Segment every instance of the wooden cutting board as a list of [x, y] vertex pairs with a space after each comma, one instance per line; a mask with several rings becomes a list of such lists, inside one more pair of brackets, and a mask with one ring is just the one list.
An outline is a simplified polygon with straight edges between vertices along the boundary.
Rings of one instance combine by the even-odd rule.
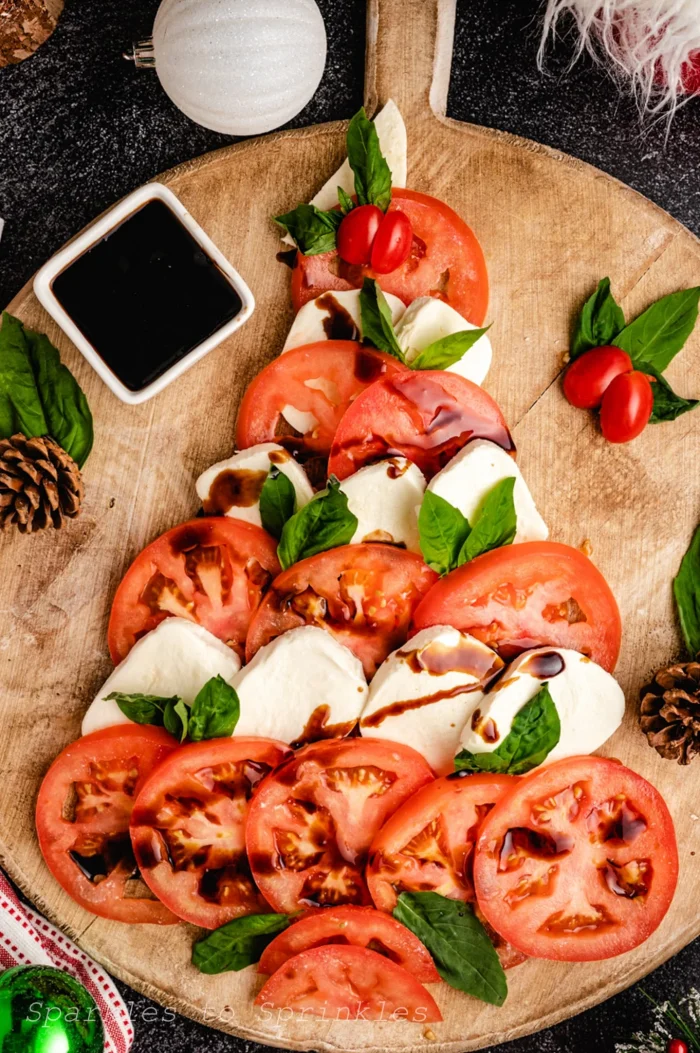
[[[193, 481], [207, 465], [231, 453], [238, 402], [249, 380], [280, 351], [291, 317], [288, 269], [275, 261], [279, 238], [269, 217], [311, 197], [344, 157], [344, 125], [339, 123], [280, 133], [212, 153], [162, 176], [250, 284], [258, 302], [252, 321], [165, 392], [143, 406], [129, 408], [116, 400], [39, 306], [28, 285], [8, 307], [27, 323], [50, 334], [87, 393], [96, 421], [97, 444], [85, 471], [87, 494], [84, 515], [61, 532], [32, 537], [5, 535], [0, 542], [0, 859], [6, 870], [41, 910], [116, 976], [165, 1005], [222, 1030], [282, 1048], [342, 1051], [471, 1051], [547, 1027], [615, 994], [667, 959], [700, 933], [700, 870], [694, 857], [700, 846], [700, 772], [663, 761], [647, 745], [636, 724], [637, 693], [650, 672], [680, 651], [669, 584], [700, 515], [700, 411], [649, 429], [632, 444], [615, 448], [601, 440], [592, 417], [565, 404], [558, 381], [573, 313], [601, 276], [608, 275], [629, 317], [663, 294], [700, 283], [700, 248], [697, 239], [649, 201], [594, 168], [532, 142], [445, 118], [456, 0], [369, 0], [366, 102], [371, 111], [393, 96], [409, 126], [409, 186], [444, 199], [473, 226], [485, 250], [491, 274], [494, 364], [486, 386], [500, 403], [514, 431], [522, 469], [555, 539], [575, 546], [590, 538], [594, 559], [618, 597], [625, 625], [618, 675], [629, 701], [626, 722], [602, 752], [624, 761], [659, 787], [674, 814], [682, 871], [675, 903], [657, 933], [639, 950], [607, 962], [578, 965], [528, 962], [509, 974], [510, 995], [503, 1009], [490, 1008], [443, 985], [436, 992], [445, 1020], [433, 1026], [264, 1019], [251, 1003], [260, 982], [252, 970], [204, 978], [188, 964], [195, 930], [185, 924], [164, 930], [124, 926], [94, 918], [72, 903], [46, 871], [33, 832], [33, 806], [40, 781], [53, 757], [79, 733], [81, 715], [110, 670], [105, 634], [111, 598], [126, 567], [148, 541], [198, 510]], [[700, 394], [700, 336], [698, 331], [669, 369], [670, 382], [684, 395]]]

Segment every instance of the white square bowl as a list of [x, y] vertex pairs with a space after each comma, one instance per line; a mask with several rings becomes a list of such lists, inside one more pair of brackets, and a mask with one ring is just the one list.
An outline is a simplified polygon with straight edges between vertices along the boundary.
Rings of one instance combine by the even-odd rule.
[[[155, 182], [143, 186], [126, 197], [47, 262], [36, 274], [33, 287], [38, 300], [91, 365], [111, 391], [123, 402], [134, 405], [142, 403], [153, 397], [237, 330], [251, 317], [255, 307], [254, 297], [243, 279], [169, 188], [159, 183]], [[53, 292], [53, 282], [69, 265], [100, 241], [137, 210], [151, 200], [159, 200], [165, 203], [230, 282], [240, 298], [242, 306], [238, 314], [195, 347], [154, 381], [139, 391], [132, 391], [122, 383], [64, 309]]]

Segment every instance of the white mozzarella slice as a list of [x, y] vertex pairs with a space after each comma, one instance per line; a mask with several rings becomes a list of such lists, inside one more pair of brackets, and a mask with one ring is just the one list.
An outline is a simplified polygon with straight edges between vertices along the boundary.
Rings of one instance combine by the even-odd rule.
[[[297, 347], [330, 339], [357, 339], [362, 336], [360, 301], [360, 290], [329, 291], [302, 306], [295, 318], [282, 351], [284, 353]], [[384, 294], [392, 313], [392, 319], [395, 327], [406, 309], [401, 299], [389, 293]]]
[[501, 447], [487, 440], [477, 439], [468, 443], [429, 483], [428, 489], [459, 509], [473, 526], [484, 499], [497, 483], [509, 477], [515, 477], [514, 500], [517, 521], [515, 543], [547, 539], [548, 529], [537, 509], [529, 490], [515, 461]]
[[167, 698], [179, 695], [189, 706], [206, 682], [219, 675], [231, 684], [240, 668], [240, 659], [234, 651], [200, 625], [181, 618], [168, 617], [138, 641], [106, 681], [91, 704], [83, 720], [82, 733], [87, 734], [110, 726], [132, 722], [121, 712], [116, 700], [108, 700], [107, 696], [114, 692], [129, 694], [143, 693]]
[[547, 761], [594, 752], [619, 728], [624, 714], [625, 698], [619, 684], [608, 672], [578, 652], [560, 648], [539, 648], [523, 654], [510, 664], [496, 683], [473, 709], [462, 731], [459, 745], [473, 753], [493, 752], [509, 734], [516, 714], [546, 683], [557, 710], [561, 726], [561, 735], [558, 745], [548, 754]]
[[362, 735], [378, 737], [411, 746], [421, 754], [439, 775], [453, 770], [453, 758], [458, 749], [460, 732], [468, 716], [483, 698], [483, 688], [503, 667], [503, 661], [483, 643], [449, 626], [433, 626], [418, 633], [383, 662], [372, 681], [367, 705], [362, 714], [360, 726]]
[[241, 670], [234, 683], [241, 705], [240, 717], [234, 734], [270, 737], [289, 743], [298, 743], [324, 737], [347, 734], [355, 724], [366, 702], [368, 690], [362, 665], [355, 655], [321, 627], [304, 626], [285, 633], [260, 649], [249, 664]]
[[348, 509], [358, 518], [358, 526], [351, 543], [367, 541], [385, 542], [403, 545], [410, 551], [420, 552], [418, 528], [418, 514], [426, 486], [424, 475], [413, 463], [402, 457], [395, 457], [365, 467], [343, 480], [339, 487], [348, 499]]
[[196, 483], [197, 493], [207, 514], [223, 514], [261, 526], [259, 498], [263, 486], [272, 465], [289, 478], [295, 490], [297, 508], [301, 508], [313, 498], [313, 490], [304, 470], [281, 445], [264, 442], [234, 454], [229, 458], [215, 464], [201, 474]]
[[[404, 313], [396, 329], [396, 336], [409, 364], [432, 343], [457, 333], [476, 328], [448, 304], [434, 297], [426, 296], [415, 299]], [[457, 362], [448, 367], [448, 371], [454, 372], [481, 386], [486, 377], [492, 361], [492, 348], [488, 335], [482, 335]]]

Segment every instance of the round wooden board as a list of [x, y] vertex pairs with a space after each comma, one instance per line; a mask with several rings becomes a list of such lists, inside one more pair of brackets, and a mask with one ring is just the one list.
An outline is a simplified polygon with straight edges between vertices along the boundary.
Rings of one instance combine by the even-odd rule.
[[[95, 415], [97, 442], [85, 472], [87, 497], [83, 516], [62, 531], [34, 537], [4, 536], [0, 556], [3, 602], [0, 611], [0, 849], [2, 865], [39, 908], [115, 975], [165, 1005], [230, 1033], [285, 1048], [342, 1051], [460, 1051], [481, 1048], [549, 1026], [611, 996], [674, 954], [700, 932], [700, 871], [693, 857], [700, 844], [700, 793], [695, 772], [662, 760], [648, 747], [636, 724], [637, 691], [649, 673], [680, 650], [669, 585], [700, 514], [700, 476], [697, 470], [700, 412], [649, 429], [631, 445], [616, 447], [604, 443], [591, 416], [568, 407], [557, 382], [573, 313], [601, 276], [608, 275], [629, 317], [663, 294], [700, 283], [699, 241], [656, 206], [597, 170], [531, 142], [445, 119], [456, 0], [370, 0], [368, 15], [367, 105], [372, 108], [393, 96], [406, 116], [409, 136], [409, 184], [446, 200], [473, 226], [484, 248], [491, 273], [494, 365], [487, 383], [514, 428], [522, 469], [555, 539], [577, 545], [590, 538], [594, 560], [612, 585], [624, 617], [624, 642], [617, 674], [628, 698], [628, 718], [603, 752], [621, 759], [660, 787], [673, 813], [680, 847], [681, 875], [675, 902], [658, 932], [640, 949], [615, 960], [578, 966], [530, 961], [509, 974], [510, 995], [500, 1010], [468, 998], [444, 985], [436, 992], [445, 1018], [439, 1026], [266, 1019], [251, 1003], [260, 982], [253, 971], [203, 977], [188, 964], [194, 929], [184, 925], [162, 930], [123, 926], [94, 918], [72, 903], [48, 874], [34, 837], [33, 808], [39, 782], [55, 754], [77, 735], [86, 705], [110, 671], [105, 633], [111, 597], [124, 570], [147, 541], [198, 511], [194, 480], [205, 467], [231, 452], [238, 402], [249, 380], [279, 351], [292, 316], [288, 270], [274, 261], [279, 239], [268, 217], [310, 198], [344, 156], [344, 125], [334, 124], [273, 135], [224, 149], [162, 176], [250, 284], [258, 302], [252, 321], [164, 393], [139, 408], [118, 403], [40, 307], [27, 286], [8, 309], [52, 337], [84, 388]], [[697, 333], [669, 370], [670, 381], [683, 394], [698, 394], [700, 337]]]

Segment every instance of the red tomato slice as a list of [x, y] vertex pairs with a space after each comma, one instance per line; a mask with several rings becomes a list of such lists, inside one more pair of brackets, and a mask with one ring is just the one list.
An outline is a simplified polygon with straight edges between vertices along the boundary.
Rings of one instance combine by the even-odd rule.
[[369, 907], [341, 906], [311, 911], [277, 936], [262, 953], [258, 969], [260, 973], [271, 975], [293, 956], [318, 946], [335, 945], [366, 947], [405, 968], [421, 983], [440, 982], [441, 978], [427, 949], [412, 932], [389, 915]]
[[457, 374], [441, 371], [410, 371], [378, 380], [354, 401], [339, 423], [331, 450], [328, 471], [342, 480], [370, 462], [398, 454], [411, 459], [429, 479], [446, 465], [465, 444], [475, 438], [488, 439], [513, 452], [514, 446], [504, 418], [496, 402], [481, 388]]
[[268, 909], [251, 878], [246, 859], [244, 829], [250, 801], [260, 780], [290, 755], [289, 746], [269, 739], [250, 737], [231, 738], [192, 743], [181, 748], [156, 770], [141, 789], [131, 817], [131, 839], [144, 882], [179, 918], [205, 928], [216, 928], [234, 918]]
[[246, 842], [251, 871], [261, 891], [275, 912], [290, 913], [302, 909], [346, 904], [367, 905], [372, 904], [363, 873], [368, 847], [385, 820], [409, 797], [434, 777], [425, 760], [410, 747], [371, 738], [318, 741], [300, 750], [279, 769], [264, 780], [252, 802], [246, 830]]
[[442, 1015], [432, 996], [410, 972], [374, 951], [354, 946], [326, 946], [306, 951], [288, 960], [265, 984], [255, 1000], [266, 1014], [275, 1009], [320, 1016], [327, 1020], [398, 1020], [428, 1023], [442, 1021]]
[[297, 262], [292, 274], [292, 298], [295, 310], [327, 291], [347, 290], [361, 287], [365, 276], [378, 278], [384, 292], [396, 295], [408, 305], [418, 297], [430, 295], [447, 302], [475, 326], [482, 326], [488, 305], [488, 277], [483, 251], [473, 231], [450, 207], [438, 199], [412, 190], [394, 189], [389, 211], [400, 210], [409, 218], [413, 232], [412, 250], [406, 262], [389, 274], [378, 275], [369, 268], [350, 265], [341, 260], [336, 252], [312, 256], [297, 255]]
[[437, 575], [425, 565], [419, 556], [386, 544], [373, 543], [344, 546], [307, 558], [289, 568], [276, 578], [251, 624], [246, 645], [247, 661], [251, 659], [258, 649], [286, 631], [307, 624], [321, 626], [354, 652], [362, 662], [367, 676], [371, 677], [388, 654], [405, 641], [413, 612], [437, 579]]
[[413, 618], [413, 632], [431, 625], [448, 624], [473, 635], [495, 649], [507, 660], [524, 650], [543, 645], [571, 648], [584, 654], [611, 672], [615, 667], [621, 643], [621, 619], [615, 598], [601, 573], [587, 557], [573, 547], [553, 542], [528, 542], [495, 549], [480, 556], [442, 578], [419, 605]]
[[671, 902], [677, 882], [678, 860], [673, 821], [659, 792], [643, 778], [616, 761], [593, 756], [564, 759], [519, 779], [517, 785], [502, 797], [486, 819], [479, 834], [474, 867], [474, 879], [479, 905], [490, 924], [507, 940], [527, 955], [548, 959], [572, 961], [602, 960], [629, 951], [647, 939], [659, 925]]
[[110, 653], [115, 664], [123, 660], [137, 640], [170, 615], [182, 617], [201, 625], [241, 654], [250, 622], [270, 581], [279, 571], [275, 540], [257, 526], [233, 518], [213, 517], [192, 520], [170, 530], [148, 545], [133, 562], [119, 585], [113, 602], [108, 631]]
[[133, 724], [110, 728], [82, 737], [62, 751], [52, 764], [41, 785], [36, 808], [36, 823], [40, 848], [50, 872], [76, 903], [100, 917], [131, 923], [173, 924], [177, 919], [164, 904], [143, 893], [129, 837], [129, 822], [135, 797], [150, 774], [178, 745], [163, 729]]

